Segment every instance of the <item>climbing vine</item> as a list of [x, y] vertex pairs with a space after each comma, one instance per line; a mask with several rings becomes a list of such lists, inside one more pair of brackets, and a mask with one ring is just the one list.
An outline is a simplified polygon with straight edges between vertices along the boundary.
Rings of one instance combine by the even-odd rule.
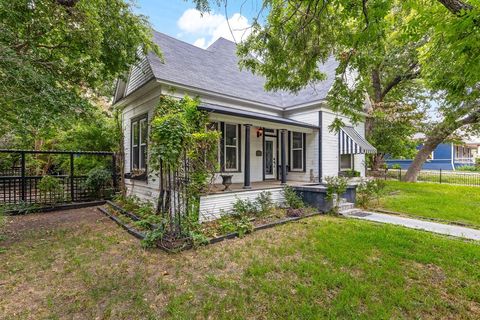
[[[198, 219], [198, 207], [200, 194], [206, 187], [218, 169], [218, 142], [221, 135], [216, 131], [208, 129], [208, 114], [204, 111], [198, 109], [199, 101], [186, 96], [182, 100], [162, 95], [150, 125], [150, 168], [160, 176], [160, 187], [159, 210], [165, 213], [171, 229], [180, 229], [183, 234], [186, 228], [180, 224]], [[165, 193], [161, 192], [166, 189]]]

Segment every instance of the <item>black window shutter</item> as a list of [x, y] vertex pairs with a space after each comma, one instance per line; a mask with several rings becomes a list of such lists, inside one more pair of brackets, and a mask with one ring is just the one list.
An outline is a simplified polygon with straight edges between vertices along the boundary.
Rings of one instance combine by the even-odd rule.
[[303, 150], [303, 172], [306, 172], [306, 133], [303, 133], [303, 137], [302, 141], [303, 145], [302, 144]]
[[220, 171], [223, 172], [224, 170], [224, 160], [225, 162], [224, 156], [225, 158], [224, 151], [224, 146], [225, 128], [225, 124], [224, 122], [220, 122], [221, 141], [220, 142]]
[[287, 157], [288, 160], [287, 165], [288, 171], [291, 171], [291, 131], [288, 131], [287, 140], [288, 140]]
[[238, 124], [238, 148], [237, 152], [238, 162], [238, 167], [237, 169], [240, 173], [242, 170], [241, 171], [242, 166], [242, 151], [241, 153], [242, 147], [242, 138], [241, 140], [242, 125], [240, 124]]

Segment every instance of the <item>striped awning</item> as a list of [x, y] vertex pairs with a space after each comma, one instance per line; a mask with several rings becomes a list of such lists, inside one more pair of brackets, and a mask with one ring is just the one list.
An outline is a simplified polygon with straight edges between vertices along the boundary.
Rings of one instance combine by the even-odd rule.
[[376, 153], [377, 151], [375, 147], [374, 147], [364, 138], [352, 127], [343, 127], [340, 131], [339, 138], [339, 142], [340, 154], [355, 154]]

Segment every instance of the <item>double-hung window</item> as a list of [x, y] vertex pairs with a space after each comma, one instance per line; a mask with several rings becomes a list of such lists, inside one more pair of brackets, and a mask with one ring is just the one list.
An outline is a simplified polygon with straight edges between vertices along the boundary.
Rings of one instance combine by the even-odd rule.
[[147, 152], [148, 130], [148, 123], [147, 114], [146, 114], [139, 117], [132, 119], [131, 126], [131, 169], [138, 171], [146, 171], [147, 163]]
[[224, 171], [238, 171], [239, 158], [238, 153], [239, 145], [238, 147], [239, 142], [237, 125], [233, 124], [225, 123], [224, 132]]
[[303, 171], [304, 169], [304, 153], [305, 147], [304, 134], [299, 132], [292, 132], [291, 137], [291, 166], [290, 170], [293, 171]]
[[353, 155], [351, 154], [342, 154], [340, 157], [340, 170], [343, 171], [352, 170], [353, 168]]

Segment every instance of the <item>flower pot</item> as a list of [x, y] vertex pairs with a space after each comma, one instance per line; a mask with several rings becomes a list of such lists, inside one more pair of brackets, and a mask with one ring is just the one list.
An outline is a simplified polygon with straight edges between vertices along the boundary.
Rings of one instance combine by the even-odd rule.
[[232, 179], [233, 175], [221, 175], [222, 179], [222, 185], [225, 186], [224, 190], [222, 191], [228, 191], [230, 190], [229, 187], [232, 183]]

